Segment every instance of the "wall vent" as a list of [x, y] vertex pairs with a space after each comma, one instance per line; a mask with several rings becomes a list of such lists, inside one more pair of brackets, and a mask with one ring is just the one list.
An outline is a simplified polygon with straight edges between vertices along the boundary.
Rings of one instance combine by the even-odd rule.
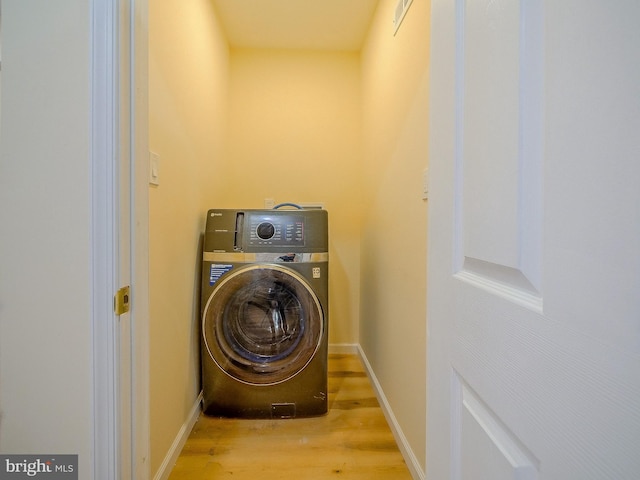
[[413, 0], [399, 0], [395, 9], [394, 18], [394, 36], [398, 30]]

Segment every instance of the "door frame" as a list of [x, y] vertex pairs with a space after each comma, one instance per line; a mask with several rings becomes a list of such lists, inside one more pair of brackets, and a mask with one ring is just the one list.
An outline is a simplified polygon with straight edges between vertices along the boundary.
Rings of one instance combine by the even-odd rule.
[[[92, 0], [91, 5], [91, 161], [91, 176], [90, 180], [92, 229], [91, 233], [93, 390], [93, 479], [110, 480], [114, 478], [147, 480], [150, 476], [149, 459], [148, 277], [148, 216], [147, 163], [145, 159], [148, 151], [147, 22], [147, 0]], [[113, 311], [113, 295], [124, 282], [131, 283], [131, 311], [126, 316], [126, 335], [121, 335], [118, 318]], [[130, 360], [121, 375], [121, 349], [126, 349]]]

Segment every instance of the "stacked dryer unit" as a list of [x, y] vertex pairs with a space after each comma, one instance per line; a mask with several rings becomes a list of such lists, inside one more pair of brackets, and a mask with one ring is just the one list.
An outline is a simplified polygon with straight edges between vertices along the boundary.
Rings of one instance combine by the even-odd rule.
[[204, 240], [201, 308], [202, 312], [202, 357], [203, 411], [210, 415], [243, 418], [289, 418], [321, 415], [327, 413], [328, 275], [328, 235], [327, 212], [323, 210], [247, 210], [213, 209], [208, 212]]

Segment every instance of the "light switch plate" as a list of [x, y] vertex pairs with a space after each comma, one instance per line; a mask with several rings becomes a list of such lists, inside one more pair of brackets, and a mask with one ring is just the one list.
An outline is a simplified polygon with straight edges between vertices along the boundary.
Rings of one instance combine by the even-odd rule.
[[149, 152], [149, 183], [152, 185], [159, 186], [159, 176], [160, 162], [160, 158], [159, 154], [153, 152]]
[[429, 191], [429, 170], [430, 169], [426, 168], [423, 171], [423, 186], [422, 197], [423, 201], [428, 199]]

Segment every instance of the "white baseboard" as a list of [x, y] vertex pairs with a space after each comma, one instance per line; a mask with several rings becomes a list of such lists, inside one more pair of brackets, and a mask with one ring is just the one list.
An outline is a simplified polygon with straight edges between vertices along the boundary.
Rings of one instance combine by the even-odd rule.
[[391, 429], [395, 439], [414, 480], [425, 480], [426, 476], [419, 463], [395, 416], [378, 380], [364, 352], [359, 344], [357, 346], [357, 352], [361, 359], [371, 382], [386, 419]]
[[202, 391], [198, 396], [192, 408], [188, 417], [180, 429], [166, 455], [161, 465], [152, 480], [167, 480], [175, 463], [177, 460], [200, 414], [201, 410], [200, 406], [202, 401]]
[[348, 344], [329, 344], [328, 349], [328, 353], [333, 354], [358, 354], [358, 348], [359, 348], [358, 344]]

